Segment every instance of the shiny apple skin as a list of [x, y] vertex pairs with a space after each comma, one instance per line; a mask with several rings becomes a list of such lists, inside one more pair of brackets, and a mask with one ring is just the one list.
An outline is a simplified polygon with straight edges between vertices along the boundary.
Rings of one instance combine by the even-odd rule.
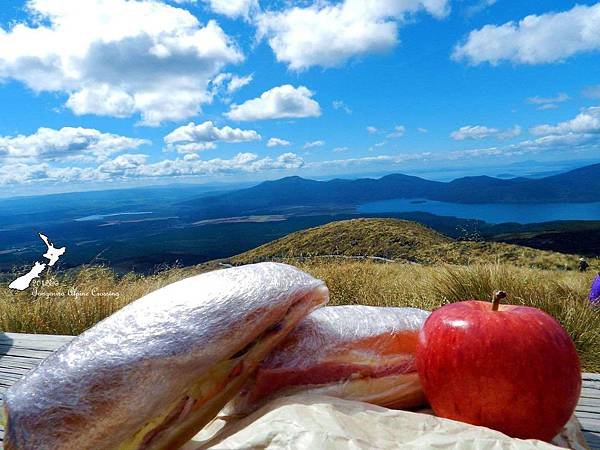
[[554, 318], [539, 309], [524, 306], [500, 305], [499, 311], [492, 311], [490, 302], [472, 300], [445, 305], [431, 314], [420, 333], [417, 348], [417, 370], [426, 395], [436, 415], [447, 418], [495, 429], [516, 438], [550, 441], [568, 421], [576, 406], [581, 390], [581, 378], [579, 358], [570, 336]]

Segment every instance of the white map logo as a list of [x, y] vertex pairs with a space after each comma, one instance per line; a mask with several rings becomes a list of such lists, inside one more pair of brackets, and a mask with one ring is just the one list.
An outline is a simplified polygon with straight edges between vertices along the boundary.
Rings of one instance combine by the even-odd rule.
[[48, 264], [35, 261], [34, 265], [27, 274], [21, 276], [10, 283], [9, 288], [15, 289], [21, 291], [27, 289], [34, 278], [38, 278], [41, 273], [45, 270], [47, 266], [53, 266], [66, 251], [66, 247], [56, 248], [46, 235], [38, 233], [39, 236], [46, 245], [48, 250], [42, 256], [49, 260]]

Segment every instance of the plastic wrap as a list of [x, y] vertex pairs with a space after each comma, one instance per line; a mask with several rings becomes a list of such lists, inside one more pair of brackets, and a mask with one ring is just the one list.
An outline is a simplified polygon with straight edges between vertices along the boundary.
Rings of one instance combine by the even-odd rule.
[[[49, 357], [6, 392], [5, 405], [8, 422], [5, 434], [6, 448], [31, 449], [93, 449], [115, 448], [171, 405], [177, 405], [189, 387], [203, 378], [223, 378], [223, 374], [214, 372], [214, 368], [228, 370], [230, 362], [244, 362], [236, 367], [247, 372], [247, 356], [235, 356], [262, 334], [289, 332], [303, 316], [327, 300], [328, 294], [323, 282], [291, 266], [273, 263], [263, 263], [207, 273], [180, 281], [151, 293], [130, 304], [71, 341]], [[283, 336], [273, 340], [269, 334], [268, 347], [261, 349], [261, 359]], [[220, 403], [212, 403], [213, 415], [234, 395], [234, 391]], [[224, 386], [215, 385], [207, 395], [210, 399], [217, 396]], [[178, 414], [190, 407], [186, 402]], [[236, 377], [238, 373], [228, 373], [224, 376]], [[293, 323], [288, 319], [292, 314], [295, 318]], [[249, 354], [258, 355], [253, 349]]]
[[594, 305], [600, 305], [600, 272], [599, 272], [594, 279], [591, 286], [589, 296], [589, 301]]
[[[218, 425], [199, 434], [181, 450], [220, 449], [307, 450], [320, 449], [339, 450], [355, 449], [395, 449], [418, 450], [432, 448], [443, 450], [511, 450], [532, 449], [557, 450], [561, 447], [540, 441], [514, 439], [494, 430], [438, 417], [428, 414], [389, 409], [365, 403], [329, 397], [303, 394], [276, 399], [244, 419], [231, 422], [219, 431]], [[584, 450], [586, 446], [576, 419], [572, 418], [557, 444], [579, 450]]]
[[318, 309], [302, 320], [298, 326], [261, 364], [255, 376], [225, 411], [229, 414], [246, 414], [275, 396], [301, 392], [309, 392], [365, 401], [391, 407], [411, 407], [422, 403], [424, 399], [415, 366], [415, 351], [418, 333], [429, 313], [415, 308], [355, 306], [332, 306]]

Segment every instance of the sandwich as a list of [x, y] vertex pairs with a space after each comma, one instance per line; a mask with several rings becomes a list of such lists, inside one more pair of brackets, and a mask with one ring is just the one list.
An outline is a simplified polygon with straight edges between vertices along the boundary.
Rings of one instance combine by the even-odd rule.
[[4, 407], [5, 427], [4, 445], [7, 450], [82, 449], [177, 449], [215, 416], [218, 412], [240, 389], [262, 360], [305, 316], [328, 300], [328, 291], [323, 282], [291, 266], [274, 263], [262, 263], [211, 272], [185, 279], [153, 292], [126, 306], [77, 337], [46, 359], [35, 369], [6, 391]]
[[416, 370], [415, 355], [418, 333], [429, 313], [425, 311], [413, 308], [354, 306], [334, 306], [318, 309], [307, 316], [260, 365], [256, 373], [238, 395], [221, 413], [225, 416], [246, 415], [276, 397], [301, 393], [309, 393], [367, 402], [386, 407], [401, 409], [415, 407], [424, 403], [425, 399]]

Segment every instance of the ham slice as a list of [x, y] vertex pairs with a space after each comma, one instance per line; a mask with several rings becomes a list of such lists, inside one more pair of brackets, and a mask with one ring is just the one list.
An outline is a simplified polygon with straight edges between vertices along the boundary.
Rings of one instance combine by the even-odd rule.
[[415, 352], [418, 333], [429, 313], [415, 308], [374, 307], [364, 306], [332, 306], [318, 309], [303, 319], [297, 327], [261, 364], [256, 374], [224, 412], [226, 414], [247, 414], [275, 397], [300, 393], [312, 393], [368, 402], [383, 406], [400, 409], [418, 406], [425, 401], [416, 371]]

